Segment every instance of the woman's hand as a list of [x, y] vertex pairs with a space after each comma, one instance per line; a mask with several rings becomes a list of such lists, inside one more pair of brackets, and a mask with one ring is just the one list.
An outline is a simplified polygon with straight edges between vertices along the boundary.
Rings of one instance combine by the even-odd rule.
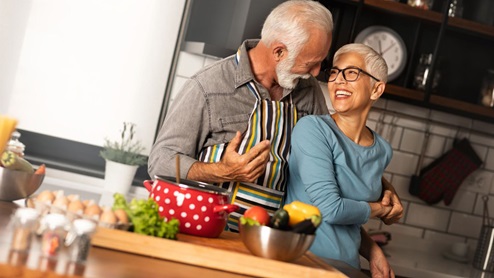
[[393, 207], [389, 205], [386, 206], [384, 205], [380, 202], [369, 202], [369, 205], [371, 209], [371, 212], [370, 217], [376, 217], [380, 218], [384, 217], [390, 213]]
[[385, 206], [392, 205], [392, 210], [386, 215], [380, 217], [383, 222], [387, 225], [390, 225], [399, 221], [403, 216], [403, 207], [401, 201], [394, 188], [392, 184], [383, 177], [382, 179], [383, 191], [383, 196], [381, 200], [381, 204]]

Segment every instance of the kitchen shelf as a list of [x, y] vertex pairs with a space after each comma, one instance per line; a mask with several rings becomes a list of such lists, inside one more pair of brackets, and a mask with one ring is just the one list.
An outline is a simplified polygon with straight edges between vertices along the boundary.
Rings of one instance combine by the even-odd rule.
[[[447, 5], [450, 0], [439, 0], [433, 10], [424, 10], [407, 5], [404, 0], [399, 2], [383, 0], [319, 0], [333, 11], [335, 23], [334, 44], [329, 57], [342, 45], [353, 42], [357, 33], [371, 25], [384, 25], [393, 29], [401, 35], [407, 46], [408, 50], [407, 64], [404, 71], [399, 77], [387, 84], [384, 96], [397, 100], [425, 107], [463, 115], [471, 118], [490, 122], [494, 121], [494, 109], [476, 103], [479, 98], [482, 76], [490, 69], [494, 68], [494, 51], [494, 27], [467, 19], [447, 16]], [[413, 89], [414, 74], [421, 54], [432, 53], [433, 57], [432, 66], [428, 82], [432, 82], [432, 78], [438, 70], [441, 74], [441, 79], [438, 88], [432, 88], [431, 84], [427, 84], [425, 91]]]
[[399, 97], [416, 100], [419, 101], [424, 101], [425, 99], [425, 94], [424, 92], [406, 88], [399, 86], [391, 84], [386, 84], [385, 94], [387, 94]]

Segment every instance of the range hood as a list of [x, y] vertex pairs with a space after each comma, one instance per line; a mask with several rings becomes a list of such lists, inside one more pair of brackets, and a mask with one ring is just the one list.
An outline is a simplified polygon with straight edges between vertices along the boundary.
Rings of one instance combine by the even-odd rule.
[[234, 54], [242, 42], [246, 39], [252, 39], [259, 38], [264, 20], [274, 7], [283, 2], [283, 0], [194, 0], [191, 5], [191, 9], [186, 31], [185, 40], [182, 51], [213, 56], [222, 58]]

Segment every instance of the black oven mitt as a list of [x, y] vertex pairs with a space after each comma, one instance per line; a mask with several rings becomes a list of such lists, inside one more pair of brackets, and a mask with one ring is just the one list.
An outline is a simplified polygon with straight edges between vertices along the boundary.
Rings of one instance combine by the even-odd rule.
[[430, 205], [438, 203], [443, 198], [446, 205], [450, 204], [459, 187], [467, 176], [480, 167], [482, 161], [475, 152], [466, 138], [454, 143], [453, 148], [420, 171], [419, 183], [417, 192], [417, 196]]

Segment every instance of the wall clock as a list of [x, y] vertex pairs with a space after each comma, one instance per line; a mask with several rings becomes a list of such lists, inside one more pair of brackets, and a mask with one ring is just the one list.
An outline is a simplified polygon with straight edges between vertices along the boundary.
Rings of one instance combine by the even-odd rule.
[[407, 58], [407, 52], [405, 44], [403, 40], [399, 34], [390, 28], [383, 26], [374, 25], [366, 28], [359, 33], [355, 39], [355, 43], [362, 43], [369, 46], [382, 55], [388, 66], [388, 81], [391, 81], [397, 78], [404, 70]]

